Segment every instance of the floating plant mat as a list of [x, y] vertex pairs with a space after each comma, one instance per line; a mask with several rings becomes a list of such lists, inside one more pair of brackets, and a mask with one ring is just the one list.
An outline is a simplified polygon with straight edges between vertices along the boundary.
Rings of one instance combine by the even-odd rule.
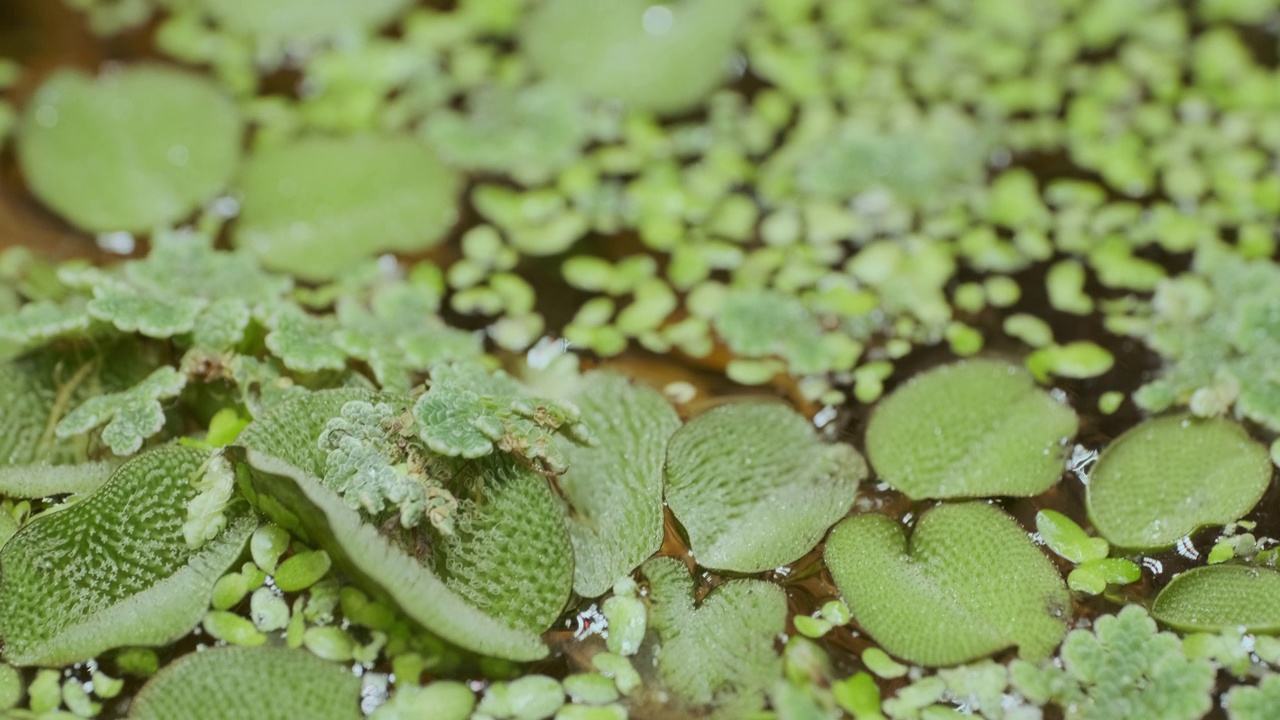
[[[1055, 0], [900, 3], [883, 0], [629, 0], [289, 1], [203, 0], [13, 0], [1, 13], [0, 237], [27, 245], [0, 254], [0, 717], [324, 716], [458, 720], [668, 718], [1091, 720], [1105, 718], [1272, 720], [1280, 700], [1280, 488], [1272, 481], [1280, 449], [1280, 272], [1274, 228], [1280, 220], [1280, 73], [1273, 50], [1280, 0]], [[86, 259], [52, 263], [45, 254], [80, 243]]]

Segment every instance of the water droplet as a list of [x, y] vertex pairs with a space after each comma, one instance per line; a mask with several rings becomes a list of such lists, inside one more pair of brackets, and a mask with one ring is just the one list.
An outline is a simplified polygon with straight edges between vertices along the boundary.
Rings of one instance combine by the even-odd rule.
[[646, 9], [642, 17], [642, 26], [646, 33], [655, 36], [661, 36], [667, 34], [674, 27], [674, 16], [671, 10], [663, 5], [654, 5]]
[[122, 231], [99, 234], [96, 238], [96, 243], [100, 249], [106, 252], [115, 254], [126, 255], [131, 253], [135, 250], [136, 244], [135, 238], [131, 233]]

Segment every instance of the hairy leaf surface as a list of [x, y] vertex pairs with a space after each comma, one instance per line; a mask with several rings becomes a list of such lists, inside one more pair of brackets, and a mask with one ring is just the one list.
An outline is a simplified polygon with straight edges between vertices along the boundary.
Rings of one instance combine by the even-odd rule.
[[19, 665], [62, 665], [90, 658], [105, 650], [126, 645], [161, 645], [177, 639], [196, 626], [206, 611], [215, 581], [238, 556], [257, 522], [245, 512], [231, 512], [225, 531], [196, 551], [191, 550], [181, 534], [187, 503], [196, 493], [191, 483], [208, 457], [204, 451], [167, 445], [137, 457], [120, 467], [106, 484], [80, 502], [30, 521], [0, 551], [0, 629], [6, 661]]
[[829, 527], [847, 513], [855, 498], [858, 484], [866, 475], [866, 463], [852, 445], [822, 442], [807, 419], [780, 403], [740, 402], [719, 406], [695, 418], [672, 436], [667, 454], [667, 503], [686, 529], [695, 558], [705, 567], [751, 573], [777, 567], [797, 559], [815, 546]]
[[922, 514], [909, 541], [898, 523], [883, 514], [858, 515], [841, 523], [832, 531], [825, 548], [825, 562], [858, 623], [887, 651], [911, 662], [928, 666], [945, 666], [980, 658], [1015, 645], [1025, 659], [1035, 661], [1048, 657], [1066, 632], [1065, 620], [1071, 609], [1070, 595], [1056, 569], [1012, 518], [999, 509], [981, 502], [941, 505]]
[[1273, 569], [1240, 565], [1213, 565], [1194, 568], [1177, 576], [1163, 588], [1152, 606], [1152, 615], [1161, 622], [1184, 631], [1217, 631], [1240, 628], [1245, 632], [1274, 633], [1280, 630], [1280, 573]]

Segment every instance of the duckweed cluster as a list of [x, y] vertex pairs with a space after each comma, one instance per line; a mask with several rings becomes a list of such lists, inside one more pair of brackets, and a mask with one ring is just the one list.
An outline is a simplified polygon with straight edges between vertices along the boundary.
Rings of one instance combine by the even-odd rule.
[[459, 0], [456, 4], [402, 0], [66, 0], [66, 14], [104, 38], [97, 66], [57, 67], [37, 56], [0, 60], [1, 193], [39, 205], [96, 260], [51, 261], [38, 246], [0, 254], [0, 718], [441, 718], [445, 720], [672, 718], [893, 720], [1111, 718], [1268, 720], [1280, 705], [1280, 606], [1274, 465], [1280, 460], [1280, 381], [1270, 366], [1280, 347], [1275, 225], [1280, 215], [1276, 0], [749, 0]]

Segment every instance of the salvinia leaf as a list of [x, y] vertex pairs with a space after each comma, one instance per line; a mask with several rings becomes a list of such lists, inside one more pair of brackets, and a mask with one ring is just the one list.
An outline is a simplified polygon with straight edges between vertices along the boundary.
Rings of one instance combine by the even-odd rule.
[[517, 661], [531, 661], [546, 656], [547, 650], [536, 633], [511, 627], [471, 605], [442, 582], [436, 574], [383, 535], [310, 472], [255, 450], [240, 451], [256, 472], [251, 473], [249, 495], [273, 521], [320, 546], [359, 586], [376, 595], [388, 597], [412, 620], [440, 638], [466, 651]]
[[640, 570], [649, 583], [649, 622], [656, 635], [657, 670], [664, 686], [677, 698], [679, 705], [696, 708], [716, 707], [711, 717], [732, 718], [748, 716], [763, 705], [763, 692], [780, 674], [781, 660], [774, 649], [774, 639], [785, 627], [787, 608], [785, 593], [775, 585], [751, 579], [732, 580], [718, 586], [695, 608], [693, 579], [684, 564], [671, 558], [656, 558], [645, 563]]
[[614, 374], [593, 371], [584, 375], [571, 396], [582, 412], [582, 420], [599, 442], [591, 447], [563, 440], [559, 441], [569, 468], [557, 481], [572, 510], [568, 519], [576, 559], [574, 591], [587, 598], [602, 595], [620, 578], [658, 550], [663, 537], [663, 471], [668, 441], [681, 423], [670, 403], [658, 392]]
[[[537, 633], [547, 630], [563, 610], [570, 596], [574, 575], [574, 555], [562, 506], [545, 478], [506, 456], [498, 455], [480, 460], [470, 489], [466, 480], [457, 492], [465, 502], [456, 514], [455, 533], [442, 539], [436, 554], [441, 577], [451, 589], [475, 607], [513, 627]], [[468, 496], [468, 489], [475, 493], [474, 500]]]
[[1113, 544], [1123, 548], [1148, 549], [1167, 547], [1202, 525], [1230, 523], [1247, 513], [1261, 498], [1270, 482], [1272, 469], [1267, 449], [1251, 439], [1242, 426], [1224, 419], [1200, 419], [1182, 414], [1153, 419], [1142, 423], [1120, 436], [1103, 452], [1091, 474], [1087, 498], [1088, 513], [1098, 532]]
[[1231, 564], [1194, 568], [1177, 576], [1163, 588], [1152, 606], [1152, 615], [1162, 623], [1186, 631], [1216, 631], [1239, 628], [1245, 632], [1274, 633], [1280, 630], [1280, 572], [1270, 568]]
[[997, 495], [1032, 496], [1043, 492], [1061, 478], [1068, 440], [1077, 432], [1077, 418], [1072, 409], [1036, 387], [1030, 375], [1016, 366], [994, 360], [967, 360], [942, 367], [912, 378], [879, 403], [867, 427], [866, 446], [871, 465], [886, 483], [913, 499], [979, 497]]
[[860, 454], [849, 444], [823, 442], [805, 418], [780, 403], [741, 402], [720, 406], [693, 419], [671, 437], [667, 458], [667, 503], [688, 532], [692, 552], [702, 566], [739, 572], [753, 572], [777, 567], [797, 559], [814, 547], [829, 527], [847, 513], [868, 470]]
[[167, 666], [141, 689], [130, 707], [129, 720], [166, 720], [185, 717], [212, 720], [258, 720], [266, 718], [304, 717], [314, 720], [360, 720], [360, 680], [346, 668], [301, 649], [261, 646], [257, 647], [221, 647], [187, 654]]
[[242, 510], [230, 513], [224, 531], [197, 551], [190, 549], [182, 535], [186, 504], [196, 493], [190, 482], [202, 469], [208, 453], [178, 446], [166, 446], [144, 454], [122, 465], [105, 485], [67, 508], [39, 516], [24, 527], [0, 550], [0, 636], [4, 641], [4, 659], [12, 664], [56, 666], [88, 659], [110, 648], [131, 645], [163, 645], [181, 637], [197, 625], [207, 609], [214, 583], [238, 557], [257, 522]]
[[155, 65], [133, 65], [92, 78], [66, 69], [53, 74], [27, 103], [17, 140], [17, 152], [30, 188], [40, 199], [77, 226], [89, 231], [145, 231], [181, 220], [226, 185], [240, 157], [241, 123], [235, 104], [213, 81], [188, 72]]
[[928, 666], [951, 665], [980, 658], [1015, 645], [1022, 657], [1035, 661], [1047, 657], [1064, 635], [1072, 599], [1055, 567], [1011, 517], [986, 503], [973, 502], [939, 506], [922, 514], [909, 541], [899, 524], [883, 514], [856, 515], [837, 526], [827, 540], [824, 558], [856, 621], [887, 651], [907, 661]]

